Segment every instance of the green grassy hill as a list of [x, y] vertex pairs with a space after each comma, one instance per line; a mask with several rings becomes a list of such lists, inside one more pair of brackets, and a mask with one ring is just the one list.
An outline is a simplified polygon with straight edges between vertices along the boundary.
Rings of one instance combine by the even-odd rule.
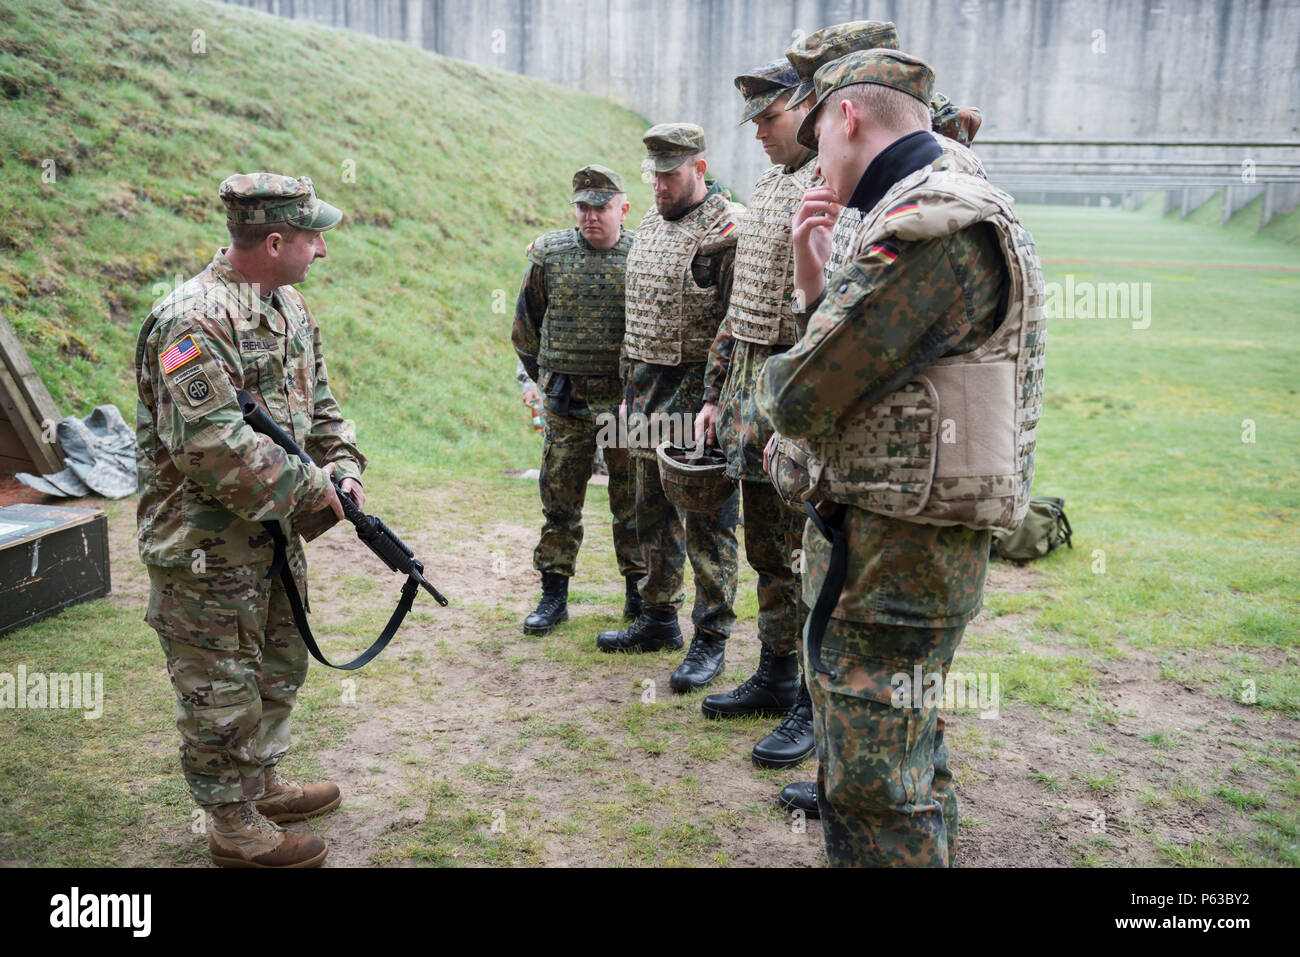
[[302, 287], [323, 328], [333, 385], [372, 459], [396, 458], [410, 465], [482, 465], [536, 454], [527, 431], [496, 427], [506, 414], [523, 422], [508, 334], [526, 245], [537, 233], [571, 222], [568, 183], [575, 168], [599, 161], [621, 172], [629, 186], [633, 225], [653, 197], [638, 176], [644, 120], [603, 100], [405, 46], [216, 4], [174, 0], [138, 5], [22, 0], [0, 6], [0, 309], [21, 338], [64, 415], [113, 401], [131, 420], [135, 403], [131, 361], [136, 333], [155, 296], [200, 270], [227, 238], [216, 186], [232, 172], [265, 169], [312, 177], [320, 194], [346, 212], [344, 226], [328, 234], [329, 257]]

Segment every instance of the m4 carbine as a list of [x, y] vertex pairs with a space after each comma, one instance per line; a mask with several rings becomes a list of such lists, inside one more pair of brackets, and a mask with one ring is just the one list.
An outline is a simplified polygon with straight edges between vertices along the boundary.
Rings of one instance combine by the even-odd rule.
[[[334, 665], [322, 655], [312, 635], [296, 584], [287, 563], [286, 539], [278, 521], [262, 522], [274, 541], [274, 557], [267, 578], [280, 577], [286, 592], [296, 624], [310, 652], [321, 663], [340, 670], [356, 670], [379, 654], [392, 638], [411, 607], [420, 587], [426, 589], [442, 607], [449, 602], [424, 576], [422, 563], [415, 559], [413, 551], [376, 516], [365, 514], [348, 493], [343, 491], [338, 481], [331, 476], [345, 518], [355, 526], [358, 538], [392, 570], [407, 576], [399, 602], [383, 631], [369, 649], [346, 665]], [[309, 465], [315, 464], [284, 430], [277, 425], [245, 390], [236, 394], [244, 420], [254, 431], [266, 436], [287, 452]]]

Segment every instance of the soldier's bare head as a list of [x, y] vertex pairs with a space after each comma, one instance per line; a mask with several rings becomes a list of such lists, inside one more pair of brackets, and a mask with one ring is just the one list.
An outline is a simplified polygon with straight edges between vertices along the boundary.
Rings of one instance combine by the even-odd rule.
[[626, 195], [620, 192], [612, 196], [603, 205], [579, 201], [574, 204], [576, 223], [583, 237], [595, 249], [608, 249], [616, 245], [620, 237], [621, 225], [625, 220], [630, 208]]
[[246, 278], [268, 293], [279, 286], [295, 284], [304, 281], [314, 260], [326, 257], [327, 251], [323, 232], [299, 228], [285, 222], [262, 224], [246, 224], [226, 222], [231, 238], [231, 245], [226, 253], [228, 260]]
[[759, 114], [753, 118], [756, 128], [755, 137], [768, 155], [770, 162], [783, 166], [795, 166], [809, 151], [796, 140], [799, 126], [810, 107], [806, 102], [787, 111], [786, 105], [791, 95], [787, 93], [776, 99]]
[[861, 83], [845, 87], [830, 94], [820, 108], [815, 120], [819, 170], [842, 204], [847, 202], [866, 169], [878, 154], [899, 138], [930, 127], [929, 110], [922, 101], [904, 92], [877, 84]]
[[706, 194], [705, 175], [707, 168], [707, 160], [704, 153], [696, 153], [687, 156], [681, 164], [668, 171], [655, 171], [652, 178], [657, 211], [665, 219], [671, 220], [679, 218], [690, 208], [704, 199]]

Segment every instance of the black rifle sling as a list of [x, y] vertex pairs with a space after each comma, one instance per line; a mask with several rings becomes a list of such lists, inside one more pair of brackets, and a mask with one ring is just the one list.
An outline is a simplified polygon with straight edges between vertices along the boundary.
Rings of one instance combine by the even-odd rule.
[[831, 554], [826, 574], [816, 601], [808, 620], [807, 643], [809, 658], [815, 670], [834, 679], [839, 674], [822, 663], [822, 644], [825, 630], [832, 612], [839, 601], [847, 576], [847, 539], [840, 529], [844, 510], [839, 505], [829, 517], [823, 517], [810, 502], [804, 502], [806, 513], [818, 530], [831, 544]]
[[395, 635], [412, 606], [419, 589], [419, 581], [410, 575], [402, 587], [399, 602], [380, 635], [370, 647], [351, 662], [341, 665], [336, 665], [327, 660], [320, 650], [311, 631], [303, 604], [287, 559], [287, 540], [278, 522], [268, 521], [262, 524], [272, 537], [274, 544], [274, 553], [271, 568], [265, 578], [270, 579], [278, 576], [286, 593], [295, 623], [306, 646], [313, 657], [322, 664], [337, 670], [357, 670], [379, 655]]

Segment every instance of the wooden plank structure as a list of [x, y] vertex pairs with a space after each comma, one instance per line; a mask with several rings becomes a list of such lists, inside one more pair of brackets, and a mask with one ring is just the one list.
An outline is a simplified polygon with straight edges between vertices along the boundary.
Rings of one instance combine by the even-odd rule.
[[29, 472], [46, 475], [63, 469], [61, 452], [56, 444], [45, 441], [44, 434], [53, 434], [53, 424], [59, 422], [59, 415], [52, 399], [21, 344], [6, 320], [0, 316], [0, 473]]
[[0, 635], [54, 614], [67, 606], [108, 594], [111, 588], [106, 519], [104, 511], [25, 504], [18, 504], [0, 508]]

